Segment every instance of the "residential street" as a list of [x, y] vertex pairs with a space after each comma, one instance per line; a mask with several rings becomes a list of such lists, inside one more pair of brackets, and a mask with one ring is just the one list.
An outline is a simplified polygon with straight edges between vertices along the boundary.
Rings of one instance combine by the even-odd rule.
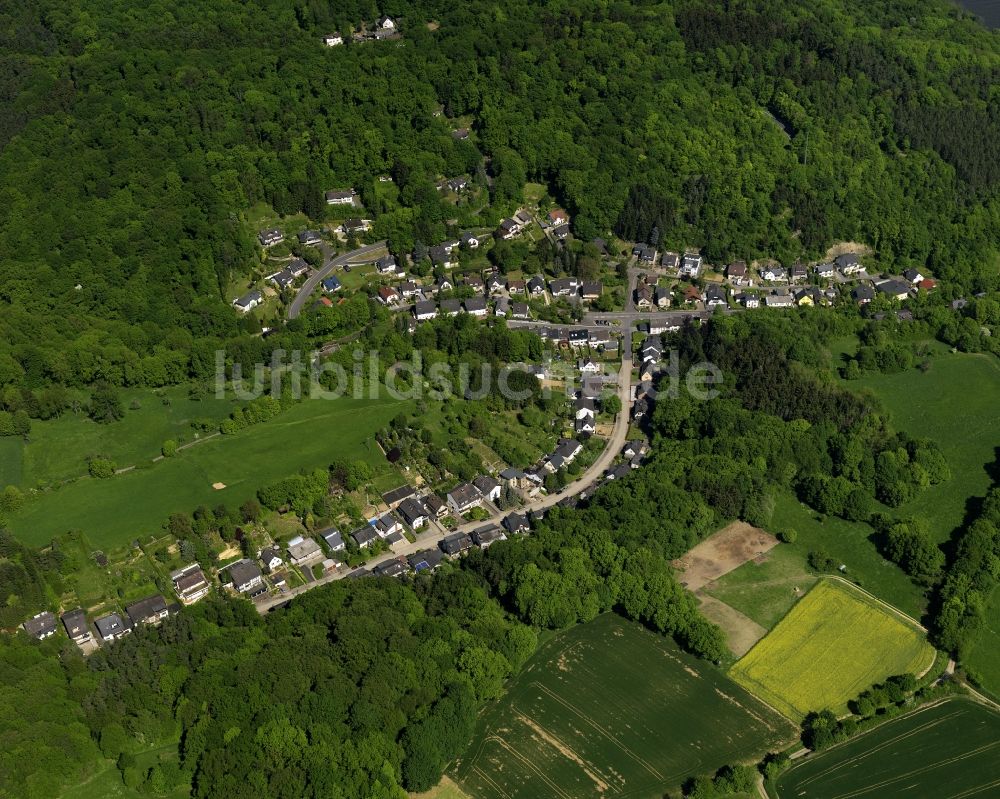
[[[618, 386], [622, 409], [616, 417], [613, 432], [600, 456], [585, 472], [559, 492], [547, 495], [515, 510], [526, 514], [550, 508], [565, 498], [580, 494], [598, 483], [624, 446], [628, 435], [631, 400], [631, 380], [632, 364], [630, 353], [626, 353], [618, 374]], [[370, 569], [386, 561], [410, 555], [422, 550], [437, 546], [443, 535], [430, 529], [418, 535], [415, 542], [399, 546], [396, 550], [384, 553], [364, 565]], [[348, 571], [334, 573], [281, 594], [270, 596], [254, 603], [258, 611], [263, 614], [312, 588], [344, 578]], [[487, 519], [463, 524], [447, 533], [463, 532], [468, 534], [483, 526], [499, 524], [511, 510], [496, 513]]]
[[295, 319], [301, 312], [303, 307], [322, 280], [336, 269], [349, 263], [374, 261], [386, 253], [386, 241], [383, 240], [357, 249], [331, 259], [332, 249], [326, 242], [318, 246], [324, 254], [324, 264], [311, 275], [310, 275], [296, 295], [289, 307], [288, 314], [288, 319]]

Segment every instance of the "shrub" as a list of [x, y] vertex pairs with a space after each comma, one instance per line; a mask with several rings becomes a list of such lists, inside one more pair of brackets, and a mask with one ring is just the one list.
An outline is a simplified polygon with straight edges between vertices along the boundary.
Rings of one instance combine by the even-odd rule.
[[178, 445], [176, 441], [172, 439], [166, 439], [161, 446], [161, 452], [163, 456], [169, 458], [175, 456], [178, 450]]
[[107, 458], [99, 457], [95, 457], [90, 459], [88, 466], [89, 473], [92, 477], [100, 479], [106, 479], [114, 476], [116, 470], [116, 466], [115, 462]]

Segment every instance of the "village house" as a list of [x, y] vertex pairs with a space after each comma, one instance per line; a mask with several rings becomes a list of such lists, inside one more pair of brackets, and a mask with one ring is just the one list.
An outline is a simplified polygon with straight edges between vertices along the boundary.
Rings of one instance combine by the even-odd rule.
[[281, 567], [283, 561], [277, 549], [269, 547], [261, 550], [259, 557], [261, 562], [266, 570], [270, 573]]
[[322, 533], [321, 536], [325, 542], [330, 551], [334, 553], [339, 552], [344, 550], [346, 546], [341, 533], [337, 530], [333, 529]]
[[170, 614], [164, 596], [156, 594], [145, 598], [125, 607], [125, 611], [132, 623], [133, 627], [139, 624], [150, 624], [157, 625]]
[[472, 547], [472, 540], [466, 533], [455, 533], [444, 537], [440, 540], [439, 545], [441, 549], [448, 557], [453, 558], [457, 557], [467, 550]]
[[281, 230], [277, 229], [267, 229], [259, 232], [258, 237], [262, 246], [267, 247], [277, 244], [283, 241], [284, 236]]
[[700, 272], [702, 264], [702, 256], [691, 252], [685, 252], [679, 270], [679, 275], [686, 278], [693, 279], [697, 277]]
[[565, 224], [552, 229], [552, 237], [558, 241], [561, 241], [567, 238], [570, 234], [570, 226]]
[[646, 282], [642, 282], [637, 285], [635, 292], [635, 305], [638, 310], [649, 310], [652, 306], [654, 294], [654, 288]]
[[95, 620], [95, 625], [102, 640], [109, 643], [123, 637], [131, 632], [131, 624], [117, 612], [113, 612]]
[[298, 566], [314, 562], [322, 558], [322, 550], [318, 544], [311, 538], [306, 538], [302, 536], [296, 536], [288, 542], [287, 550], [289, 555], [289, 559], [292, 564]]
[[438, 294], [444, 292], [453, 290], [454, 284], [445, 276], [441, 276], [435, 283], [433, 287], [433, 293]]
[[662, 253], [660, 265], [664, 270], [674, 270], [678, 269], [680, 262], [680, 257], [678, 253], [669, 251]]
[[77, 608], [63, 614], [61, 620], [69, 638], [79, 645], [90, 641], [93, 637], [90, 631], [85, 612], [82, 608]]
[[495, 525], [487, 525], [474, 531], [471, 536], [474, 543], [482, 549], [487, 549], [493, 542], [506, 540], [506, 535], [501, 528]]
[[418, 321], [426, 321], [436, 318], [438, 314], [437, 308], [433, 300], [425, 300], [416, 302], [413, 307], [413, 312], [414, 318]]
[[39, 640], [43, 640], [50, 637], [56, 633], [58, 626], [56, 616], [50, 611], [44, 611], [27, 620], [21, 625], [25, 632], [29, 635]]
[[194, 563], [172, 572], [170, 576], [175, 592], [183, 605], [193, 604], [208, 594], [210, 589], [209, 583], [198, 563]]
[[328, 47], [333, 47], [342, 45], [344, 42], [342, 35], [338, 33], [331, 33], [333, 34], [328, 34], [323, 37], [324, 45]]
[[603, 284], [599, 281], [582, 281], [580, 284], [580, 292], [582, 300], [589, 302], [594, 301], [600, 298], [603, 292]]
[[394, 287], [388, 286], [380, 286], [377, 290], [377, 298], [384, 306], [390, 306], [399, 303], [401, 299], [399, 292]]
[[843, 254], [836, 257], [835, 262], [837, 268], [843, 275], [848, 276], [864, 271], [857, 254], [852, 252]]
[[398, 506], [397, 511], [401, 516], [404, 522], [411, 528], [415, 530], [419, 529], [425, 525], [428, 520], [427, 511], [423, 504], [411, 497], [406, 499]]
[[556, 227], [567, 224], [569, 221], [568, 213], [562, 209], [557, 208], [552, 210], [548, 214], [548, 221], [550, 225]]
[[876, 284], [876, 290], [880, 293], [898, 300], [903, 300], [907, 298], [911, 289], [911, 284], [903, 280], [893, 278]]
[[480, 475], [473, 480], [473, 484], [483, 498], [491, 502], [495, 502], [499, 499], [501, 491], [501, 485], [497, 480], [488, 475]]
[[450, 250], [442, 245], [436, 245], [430, 248], [429, 253], [432, 262], [435, 266], [439, 266], [446, 269], [454, 267], [458, 265], [458, 261], [452, 255]]
[[395, 258], [392, 254], [388, 254], [376, 260], [375, 264], [377, 273], [381, 275], [396, 273], [397, 268], [397, 263]]
[[508, 292], [512, 295], [517, 294], [524, 294], [526, 289], [526, 284], [524, 280], [512, 280], [508, 281], [507, 288]]
[[662, 357], [662, 346], [658, 341], [652, 338], [647, 338], [642, 344], [639, 351], [640, 356], [642, 360], [651, 360], [656, 363]]
[[400, 283], [396, 288], [404, 299], [410, 299], [414, 297], [419, 296], [422, 292], [421, 286], [411, 280], [407, 280]]
[[466, 140], [470, 138], [470, 130], [467, 128], [461, 128], [452, 132], [453, 139], [461, 141]]
[[836, 273], [835, 264], [827, 262], [828, 263], [820, 263], [813, 268], [818, 278], [827, 280], [832, 279]]
[[903, 272], [903, 277], [912, 284], [914, 285], [918, 284], [926, 278], [916, 269], [911, 268]]
[[770, 308], [785, 308], [792, 307], [794, 301], [792, 295], [786, 290], [779, 290], [765, 296], [765, 305]]
[[727, 306], [727, 302], [725, 290], [720, 286], [714, 283], [707, 285], [702, 298], [707, 307]]
[[530, 320], [531, 318], [530, 310], [528, 304], [523, 302], [511, 302], [511, 315], [513, 319], [522, 320]]
[[321, 285], [324, 292], [329, 293], [334, 293], [340, 290], [342, 287], [340, 280], [335, 276], [330, 276], [322, 281]]
[[461, 245], [468, 249], [476, 249], [479, 245], [479, 239], [469, 231], [465, 231], [460, 234]]
[[370, 525], [365, 525], [351, 533], [351, 537], [359, 548], [366, 548], [380, 537]]
[[318, 232], [310, 230], [306, 230], [298, 233], [297, 238], [300, 244], [304, 246], [316, 246], [322, 242], [322, 238]]
[[797, 262], [791, 267], [790, 274], [790, 280], [793, 282], [800, 282], [807, 279], [808, 275], [808, 270], [804, 263]]
[[505, 218], [500, 223], [496, 232], [497, 237], [503, 240], [511, 240], [521, 232], [521, 226], [516, 220], [509, 218]]
[[385, 538], [397, 532], [400, 532], [400, 523], [389, 512], [375, 519], [372, 525], [377, 533], [381, 538]]
[[325, 193], [325, 200], [328, 205], [354, 205], [356, 193], [352, 187], [351, 189], [338, 189], [330, 190]]
[[449, 316], [457, 316], [462, 310], [462, 300], [453, 298], [442, 300], [439, 305], [439, 313]]
[[760, 270], [760, 274], [762, 279], [769, 282], [783, 282], [787, 281], [787, 271], [782, 267], [773, 265], [765, 267]]
[[565, 277], [552, 280], [549, 285], [549, 289], [552, 296], [569, 296], [577, 293], [579, 286], [579, 282], [577, 278], [573, 277]]
[[260, 305], [263, 301], [263, 295], [261, 291], [257, 290], [253, 290], [234, 300], [233, 305], [238, 311], [245, 314], [254, 308]]
[[479, 275], [475, 274], [468, 274], [462, 280], [462, 285], [467, 287], [478, 293], [482, 293], [485, 289], [485, 283]]
[[578, 370], [582, 373], [596, 374], [602, 371], [600, 364], [592, 359], [588, 358], [586, 359], [578, 360]]
[[545, 280], [540, 276], [536, 275], [528, 280], [526, 287], [527, 293], [536, 296], [544, 294], [545, 290]]
[[504, 280], [498, 273], [491, 273], [486, 277], [485, 284], [485, 291], [492, 295], [501, 294], [505, 289], [506, 285]]
[[671, 304], [672, 298], [669, 287], [657, 285], [655, 289], [654, 294], [654, 303], [657, 308], [664, 309], [668, 308]]
[[640, 244], [633, 248], [633, 255], [635, 255], [639, 264], [653, 264], [656, 259], [657, 250], [654, 246]]
[[485, 317], [487, 314], [487, 305], [486, 300], [482, 297], [467, 298], [463, 302], [463, 307], [466, 313], [475, 317]]
[[683, 294], [685, 302], [692, 303], [696, 303], [700, 301], [701, 297], [701, 293], [697, 286], [691, 285], [685, 288]]
[[473, 484], [469, 483], [462, 483], [448, 493], [446, 497], [448, 506], [457, 514], [462, 514], [470, 510], [475, 507], [480, 507], [482, 502], [483, 497]]
[[378, 565], [373, 570], [374, 576], [389, 577], [397, 577], [409, 571], [410, 567], [408, 561], [404, 557], [393, 558]]
[[854, 288], [851, 293], [852, 297], [858, 305], [866, 305], [872, 301], [875, 297], [875, 292], [870, 285], [859, 285]]
[[392, 490], [382, 494], [382, 500], [390, 509], [394, 508], [405, 499], [416, 496], [416, 492], [414, 488], [408, 484], [404, 484]]
[[726, 277], [735, 285], [742, 285], [746, 282], [748, 275], [748, 268], [745, 261], [735, 261], [728, 266], [726, 270]]
[[760, 301], [758, 295], [751, 293], [745, 293], [745, 292], [736, 296], [736, 301], [748, 309], [754, 309], [759, 307]]
[[430, 514], [438, 518], [446, 516], [448, 512], [448, 507], [445, 501], [438, 495], [434, 493], [429, 493], [421, 499]]
[[440, 549], [428, 549], [410, 555], [407, 559], [412, 570], [416, 572], [425, 571], [432, 571], [438, 567], [444, 556]]
[[229, 566], [228, 570], [233, 589], [242, 594], [254, 597], [264, 593], [266, 589], [261, 570], [254, 561], [247, 559], [242, 559]]
[[566, 336], [566, 340], [570, 347], [577, 349], [585, 347], [589, 344], [589, 332], [585, 329], [573, 329], [568, 331]]
[[522, 534], [530, 531], [530, 525], [528, 519], [523, 513], [517, 512], [512, 512], [503, 519], [502, 524], [505, 529], [511, 534]]

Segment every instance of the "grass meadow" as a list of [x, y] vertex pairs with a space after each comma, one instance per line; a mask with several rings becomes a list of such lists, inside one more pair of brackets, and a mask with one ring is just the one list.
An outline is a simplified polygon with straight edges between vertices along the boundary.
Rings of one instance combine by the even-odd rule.
[[[32, 546], [46, 545], [55, 534], [80, 528], [96, 547], [113, 548], [125, 542], [158, 534], [171, 512], [190, 512], [200, 504], [236, 506], [254, 495], [258, 487], [304, 470], [328, 465], [335, 458], [361, 459], [372, 464], [379, 476], [390, 468], [374, 440], [374, 433], [410, 403], [384, 398], [378, 400], [344, 398], [329, 401], [305, 400], [270, 421], [227, 436], [218, 436], [183, 451], [176, 456], [102, 481], [87, 476], [29, 499], [21, 511], [11, 516], [8, 527], [21, 539]], [[226, 489], [213, 490], [213, 483], [225, 483]]]
[[846, 702], [874, 683], [894, 674], [923, 672], [933, 661], [934, 651], [918, 627], [850, 586], [835, 580], [823, 580], [816, 584], [770, 632], [730, 669], [730, 676], [760, 699], [797, 722], [810, 711], [829, 708], [837, 711], [846, 710]]
[[847, 797], [877, 797], [881, 799], [901, 799], [920, 796], [944, 799], [997, 796], [1000, 791], [1000, 714], [969, 699], [954, 698], [894, 719], [842, 744], [800, 760], [777, 779], [776, 792], [780, 799], [843, 799]]
[[483, 713], [472, 743], [450, 774], [464, 791], [476, 799], [533, 799], [581, 797], [658, 797], [692, 775], [713, 773], [722, 764], [755, 758], [794, 739], [795, 728], [750, 695], [713, 666], [681, 652], [675, 644], [611, 613], [547, 639], [510, 686], [506, 696]]

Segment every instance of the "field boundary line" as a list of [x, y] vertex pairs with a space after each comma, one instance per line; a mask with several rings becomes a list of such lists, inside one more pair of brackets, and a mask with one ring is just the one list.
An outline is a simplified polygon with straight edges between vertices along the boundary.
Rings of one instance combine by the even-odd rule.
[[894, 606], [876, 596], [862, 587], [838, 575], [830, 574], [821, 578], [820, 582], [825, 579], [836, 581], [856, 590], [883, 607], [894, 613], [926, 634], [929, 632], [920, 622]]

